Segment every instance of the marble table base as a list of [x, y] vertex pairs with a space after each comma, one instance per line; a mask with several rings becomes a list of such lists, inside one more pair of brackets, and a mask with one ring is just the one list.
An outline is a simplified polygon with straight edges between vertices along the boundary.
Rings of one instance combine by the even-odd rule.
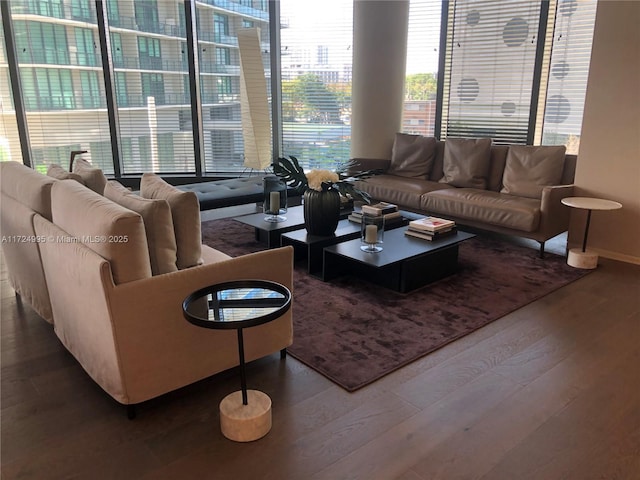
[[595, 269], [598, 264], [598, 255], [595, 253], [588, 250], [583, 252], [581, 248], [574, 248], [569, 250], [567, 260], [567, 264], [571, 266], [576, 268], [587, 269]]
[[236, 391], [226, 396], [220, 403], [220, 412], [221, 430], [224, 436], [231, 440], [239, 442], [248, 442], [256, 440], [266, 435], [270, 430], [272, 425], [271, 404], [271, 400], [269, 396], [262, 392], [255, 390], [247, 390], [248, 405], [243, 405], [242, 400], [242, 391]]

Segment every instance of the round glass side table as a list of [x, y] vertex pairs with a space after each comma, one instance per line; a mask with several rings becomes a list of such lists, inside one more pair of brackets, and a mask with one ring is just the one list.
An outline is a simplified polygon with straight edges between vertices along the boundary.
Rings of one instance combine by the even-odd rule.
[[240, 280], [208, 286], [189, 295], [183, 302], [183, 312], [186, 319], [191, 323], [200, 327], [214, 329], [236, 329], [237, 336], [241, 382], [241, 390], [227, 395], [220, 404], [221, 432], [230, 440], [245, 442], [256, 440], [267, 434], [271, 428], [271, 399], [263, 392], [247, 389], [246, 380], [243, 329], [267, 323], [280, 317], [291, 308], [291, 292], [284, 286], [275, 282], [263, 280]]
[[581, 249], [577, 248], [570, 249], [568, 254], [567, 261], [568, 265], [578, 268], [589, 269], [597, 268], [598, 256], [595, 252], [589, 251], [586, 248], [592, 210], [614, 210], [622, 208], [622, 204], [614, 201], [603, 199], [587, 197], [568, 197], [561, 200], [563, 204], [572, 208], [587, 210], [587, 216]]

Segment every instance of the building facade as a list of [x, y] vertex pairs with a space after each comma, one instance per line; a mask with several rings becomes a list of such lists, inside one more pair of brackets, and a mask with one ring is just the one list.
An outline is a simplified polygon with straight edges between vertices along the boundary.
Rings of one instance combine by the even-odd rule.
[[[87, 150], [89, 159], [109, 173], [113, 173], [113, 161], [107, 112], [102, 53], [99, 40], [96, 2], [88, 0], [12, 0], [10, 4], [16, 51], [34, 167], [42, 169], [54, 161], [66, 166], [69, 150]], [[107, 0], [106, 4], [109, 41], [119, 127], [123, 174], [137, 174], [147, 171], [167, 173], [195, 171], [189, 70], [184, 2], [173, 0]], [[243, 147], [240, 114], [240, 68], [237, 31], [242, 28], [260, 27], [265, 70], [270, 77], [268, 4], [266, 0], [207, 0], [195, 2], [199, 76], [202, 117], [204, 170], [211, 172], [236, 172], [242, 169]], [[18, 156], [19, 148], [5, 45], [0, 53], [0, 96], [5, 138], [9, 139], [9, 153]]]

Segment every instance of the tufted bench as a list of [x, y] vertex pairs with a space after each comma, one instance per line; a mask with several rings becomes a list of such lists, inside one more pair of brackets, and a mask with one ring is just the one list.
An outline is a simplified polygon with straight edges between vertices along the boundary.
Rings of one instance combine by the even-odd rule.
[[[195, 192], [198, 198], [200, 205], [200, 210], [207, 210], [264, 201], [263, 200], [263, 181], [264, 175], [243, 177], [176, 186], [182, 190]], [[299, 196], [299, 194], [289, 188], [288, 192], [289, 196]]]

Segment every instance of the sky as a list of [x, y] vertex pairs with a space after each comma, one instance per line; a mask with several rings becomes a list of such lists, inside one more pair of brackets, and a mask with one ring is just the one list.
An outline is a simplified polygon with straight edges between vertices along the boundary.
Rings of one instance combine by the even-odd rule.
[[[281, 30], [281, 37], [283, 49], [288, 46], [292, 50], [294, 45], [303, 45], [311, 54], [311, 60], [315, 61], [317, 46], [326, 46], [329, 50], [329, 64], [351, 63], [353, 0], [280, 0], [281, 17], [288, 22], [289, 27]], [[441, 0], [412, 0], [411, 5], [406, 74], [436, 72], [438, 63], [438, 48], [440, 28], [440, 18]]]

